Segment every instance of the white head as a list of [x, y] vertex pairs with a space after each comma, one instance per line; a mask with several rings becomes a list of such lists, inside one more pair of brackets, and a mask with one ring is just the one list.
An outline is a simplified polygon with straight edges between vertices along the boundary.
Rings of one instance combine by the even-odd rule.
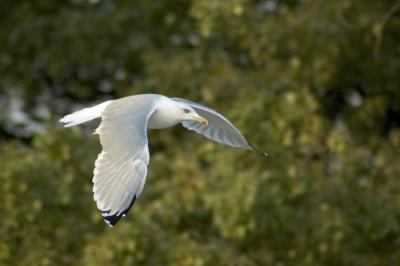
[[208, 125], [208, 121], [197, 113], [190, 105], [184, 103], [178, 102], [164, 96], [158, 103], [156, 112], [150, 117], [148, 124], [148, 128], [154, 129], [167, 128], [186, 121], [195, 121], [204, 125]]
[[178, 107], [175, 110], [176, 114], [179, 118], [180, 122], [187, 121], [191, 121], [189, 120], [195, 121], [204, 125], [208, 125], [208, 121], [203, 117], [201, 116], [189, 105], [188, 104], [175, 102], [176, 107]]

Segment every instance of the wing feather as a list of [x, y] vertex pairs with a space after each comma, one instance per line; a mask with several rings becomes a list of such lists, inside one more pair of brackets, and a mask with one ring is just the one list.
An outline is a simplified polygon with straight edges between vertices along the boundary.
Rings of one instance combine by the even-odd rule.
[[147, 130], [147, 122], [155, 110], [155, 106], [157, 101], [157, 97], [146, 95], [142, 95], [123, 98], [112, 102], [102, 113], [102, 121], [95, 133], [99, 134], [101, 144], [103, 149], [96, 160], [93, 179], [94, 186], [93, 187], [94, 196], [97, 206], [106, 222], [111, 226], [115, 225], [121, 218], [127, 214], [134, 202], [142, 192], [147, 173], [147, 167], [150, 158], [148, 149]]
[[[181, 124], [188, 129], [196, 132], [203, 135], [208, 138], [217, 142], [236, 147], [257, 151], [245, 138], [237, 128], [225, 117], [221, 114], [214, 110], [206, 106], [185, 99], [177, 98], [172, 98], [173, 100], [190, 105], [198, 114], [208, 120], [208, 125], [206, 126], [194, 121], [185, 121]], [[261, 155], [267, 156], [267, 153], [260, 152]]]

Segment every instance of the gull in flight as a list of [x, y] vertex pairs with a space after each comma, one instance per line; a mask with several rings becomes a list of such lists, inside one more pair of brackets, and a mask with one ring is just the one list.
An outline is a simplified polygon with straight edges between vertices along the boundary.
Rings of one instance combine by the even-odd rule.
[[[102, 150], [95, 162], [94, 176], [92, 180], [94, 184], [93, 189], [94, 199], [104, 219], [109, 226], [114, 226], [120, 219], [126, 215], [142, 191], [145, 183], [150, 156], [148, 148], [147, 129], [159, 129], [171, 127], [180, 123], [186, 128], [194, 131], [212, 140], [235, 147], [258, 151], [249, 143], [235, 126], [224, 116], [208, 107], [188, 100], [177, 98], [169, 98], [165, 96], [154, 94], [145, 94], [125, 97], [120, 99], [107, 101], [98, 105], [77, 111], [62, 118], [60, 122], [65, 123], [65, 127], [75, 126], [97, 118], [101, 118], [100, 126], [94, 132], [99, 135]], [[266, 153], [258, 152], [262, 155], [267, 156]]]

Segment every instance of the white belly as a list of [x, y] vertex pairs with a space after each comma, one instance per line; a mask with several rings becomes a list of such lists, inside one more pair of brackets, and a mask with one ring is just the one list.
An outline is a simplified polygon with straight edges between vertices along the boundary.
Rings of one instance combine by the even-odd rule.
[[156, 111], [150, 118], [148, 122], [147, 128], [150, 129], [159, 129], [168, 128], [176, 125], [181, 121], [174, 119], [173, 119], [167, 115], [167, 113], [159, 111]]

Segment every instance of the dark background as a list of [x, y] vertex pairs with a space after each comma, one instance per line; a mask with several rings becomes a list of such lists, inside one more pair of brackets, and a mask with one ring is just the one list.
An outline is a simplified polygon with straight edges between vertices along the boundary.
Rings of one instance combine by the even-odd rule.
[[[60, 1], [49, 0], [13, 1], [0, 1], [0, 265], [380, 265], [400, 265], [400, 44], [400, 1], [383, 0], [295, 1], [207, 0], [185, 1], [78, 0]], [[97, 122], [71, 129], [63, 129], [57, 120], [74, 110], [106, 100], [140, 93], [155, 93], [185, 98], [204, 103], [223, 113], [236, 124], [253, 144], [271, 155], [266, 160], [256, 154], [209, 141], [180, 127], [149, 132], [152, 159], [144, 192], [128, 216], [112, 230], [103, 222], [92, 198], [91, 181], [94, 161], [100, 149], [97, 136], [90, 135]]]

